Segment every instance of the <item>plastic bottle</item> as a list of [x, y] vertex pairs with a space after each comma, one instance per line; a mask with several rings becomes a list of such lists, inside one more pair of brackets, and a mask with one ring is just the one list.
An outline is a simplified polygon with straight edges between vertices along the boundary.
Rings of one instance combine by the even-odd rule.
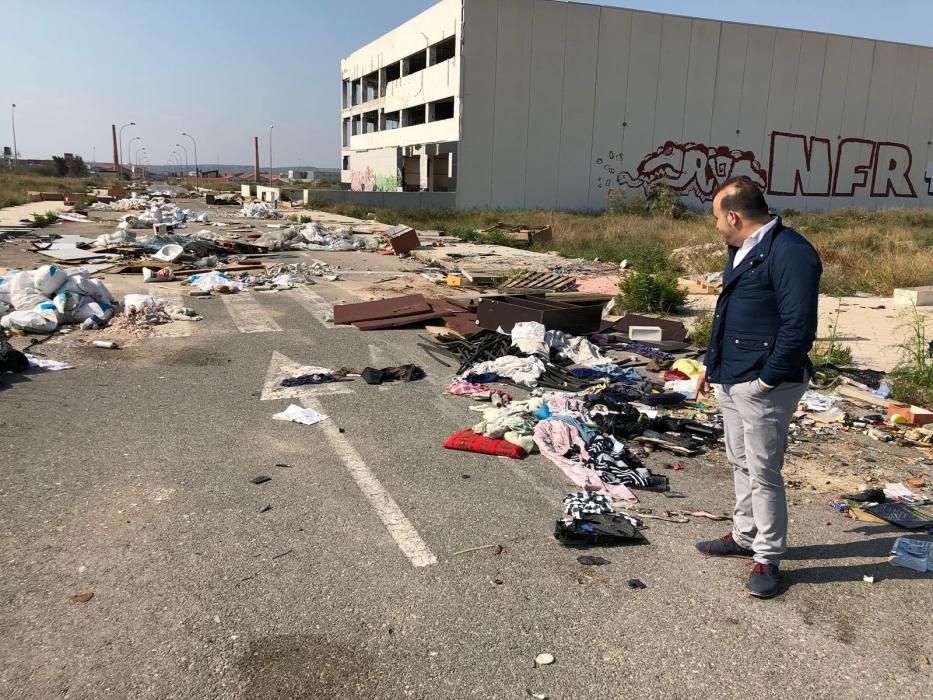
[[116, 342], [112, 341], [96, 340], [91, 343], [93, 347], [108, 349], [116, 349], [119, 347]]

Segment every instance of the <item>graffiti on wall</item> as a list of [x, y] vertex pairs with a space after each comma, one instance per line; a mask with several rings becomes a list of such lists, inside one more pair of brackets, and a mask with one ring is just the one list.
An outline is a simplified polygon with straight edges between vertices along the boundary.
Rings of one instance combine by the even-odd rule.
[[[619, 166], [611, 165], [597, 158], [597, 164], [602, 165], [611, 178], [606, 178], [606, 184], [611, 187], [611, 181], [628, 188], [642, 188], [646, 194], [654, 186], [663, 184], [684, 196], [691, 195], [704, 202], [710, 201], [721, 184], [732, 177], [747, 176], [764, 189], [767, 175], [753, 153], [724, 146], [712, 147], [693, 142], [679, 143], [668, 141], [653, 152], [646, 155], [631, 172], [621, 169], [621, 154], [618, 154]], [[615, 154], [610, 152], [608, 161], [613, 162]]]
[[[611, 190], [618, 186], [642, 190], [647, 194], [652, 187], [663, 184], [683, 196], [692, 196], [702, 202], [710, 202], [723, 181], [745, 175], [771, 196], [853, 197], [862, 192], [874, 197], [914, 198], [918, 196], [911, 175], [913, 156], [909, 147], [902, 143], [842, 137], [834, 147], [828, 138], [776, 131], [771, 133], [767, 167], [763, 167], [753, 152], [724, 146], [711, 147], [698, 143], [669, 141], [644, 157], [634, 168], [624, 166], [622, 152], [609, 151], [607, 158], [597, 158], [596, 163], [605, 172], [597, 177], [597, 188]], [[925, 172], [926, 194], [933, 195], [933, 161], [929, 161]]]
[[351, 191], [361, 192], [394, 192], [399, 190], [399, 175], [376, 175], [371, 166], [367, 166], [364, 170], [352, 170], [350, 187]]
[[910, 147], [900, 143], [852, 138], [840, 139], [834, 150], [830, 139], [776, 131], [771, 136], [768, 194], [781, 196], [854, 197], [858, 188], [867, 191], [871, 197], [918, 197], [909, 174], [913, 159]]

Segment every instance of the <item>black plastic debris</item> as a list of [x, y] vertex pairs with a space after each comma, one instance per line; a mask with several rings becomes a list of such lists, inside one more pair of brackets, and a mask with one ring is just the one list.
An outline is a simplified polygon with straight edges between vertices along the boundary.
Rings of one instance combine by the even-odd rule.
[[272, 508], [271, 504], [268, 504], [261, 506], [258, 510], [259, 513], [263, 513], [267, 512], [272, 509]]
[[599, 556], [587, 555], [582, 555], [577, 557], [577, 561], [581, 564], [587, 566], [601, 566], [609, 564], [609, 560]]
[[565, 544], [585, 544], [602, 545], [625, 544], [643, 540], [642, 536], [635, 526], [623, 516], [618, 514], [585, 514], [583, 518], [575, 520], [569, 517], [556, 521], [554, 537]]
[[639, 579], [628, 579], [627, 584], [628, 588], [632, 590], [639, 590], [647, 588], [646, 584]]
[[271, 481], [271, 477], [264, 475], [259, 475], [250, 480], [252, 484], [261, 484], [266, 482]]

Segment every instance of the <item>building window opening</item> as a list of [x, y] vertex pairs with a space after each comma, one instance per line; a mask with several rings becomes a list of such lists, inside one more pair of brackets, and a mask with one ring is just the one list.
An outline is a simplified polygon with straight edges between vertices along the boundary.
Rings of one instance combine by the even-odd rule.
[[402, 111], [402, 126], [405, 127], [424, 124], [426, 120], [425, 108], [424, 104], [419, 106], [406, 109]]
[[456, 46], [455, 37], [451, 37], [436, 44], [430, 48], [430, 65], [434, 65], [453, 58], [456, 54]]
[[427, 66], [427, 53], [423, 50], [402, 60], [404, 75], [409, 75], [424, 70]]
[[372, 111], [364, 114], [362, 118], [363, 121], [362, 125], [363, 129], [363, 133], [375, 133], [378, 129], [378, 111]]
[[373, 73], [362, 78], [362, 84], [363, 102], [368, 102], [376, 99], [379, 87], [378, 82], [378, 73]]
[[343, 120], [342, 137], [342, 143], [343, 147], [349, 147], [350, 143], [351, 129], [351, 120], [348, 118]]
[[392, 112], [386, 112], [383, 116], [383, 130], [398, 129], [401, 125], [401, 116], [399, 111]]
[[343, 108], [346, 109], [351, 106], [352, 94], [352, 86], [350, 81], [343, 80], [343, 88], [342, 92], [343, 96]]
[[434, 102], [429, 105], [430, 122], [451, 119], [454, 117], [454, 101], [452, 97], [447, 99]]
[[350, 156], [343, 156], [342, 159], [342, 169], [345, 170], [349, 170], [350, 168]]
[[395, 63], [385, 67], [385, 83], [397, 80], [401, 77], [401, 63]]

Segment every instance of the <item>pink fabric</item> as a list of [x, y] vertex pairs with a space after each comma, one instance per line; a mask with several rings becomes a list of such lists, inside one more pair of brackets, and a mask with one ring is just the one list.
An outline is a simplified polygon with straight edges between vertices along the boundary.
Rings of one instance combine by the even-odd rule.
[[574, 445], [579, 445], [581, 458], [586, 459], [588, 455], [585, 443], [575, 427], [559, 420], [542, 420], [536, 426], [534, 432], [534, 440], [541, 453], [561, 468], [572, 482], [587, 490], [607, 493], [614, 498], [637, 503], [637, 497], [624, 485], [612, 485], [604, 483], [596, 471], [584, 466], [581, 462], [569, 459], [563, 456]]
[[484, 384], [476, 384], [460, 379], [452, 382], [445, 390], [446, 393], [454, 395], [475, 395], [482, 394], [488, 399], [495, 395], [500, 397], [503, 404], [507, 404], [511, 402], [512, 397], [508, 394]]

